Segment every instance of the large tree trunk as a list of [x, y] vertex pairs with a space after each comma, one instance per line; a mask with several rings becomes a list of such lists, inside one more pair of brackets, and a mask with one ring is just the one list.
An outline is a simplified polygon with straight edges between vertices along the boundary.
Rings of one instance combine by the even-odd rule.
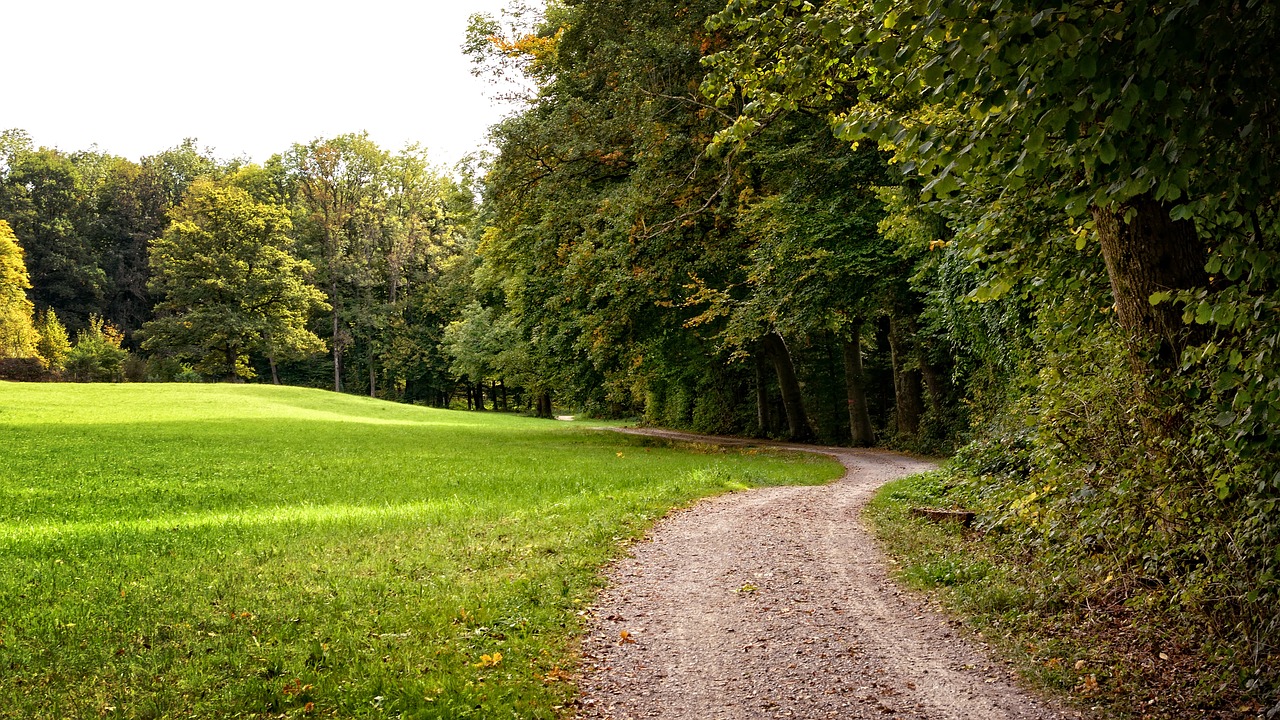
[[919, 361], [921, 373], [927, 393], [930, 405], [935, 417], [940, 417], [943, 410], [943, 403], [946, 391], [946, 383], [938, 368], [931, 363], [923, 349], [921, 350]]
[[[1193, 223], [1186, 220], [1172, 220], [1167, 206], [1143, 196], [1116, 208], [1093, 207], [1093, 214], [1112, 288], [1117, 318], [1121, 326], [1130, 336], [1132, 355], [1138, 369], [1144, 373], [1149, 362], [1168, 370], [1176, 365], [1183, 349], [1197, 341], [1195, 329], [1182, 322], [1182, 311], [1174, 304], [1166, 301], [1152, 306], [1150, 298], [1156, 292], [1185, 290], [1207, 286], [1205, 245], [1197, 236]], [[1125, 222], [1125, 212], [1133, 212], [1132, 220]]]
[[538, 417], [548, 418], [552, 417], [552, 399], [550, 391], [543, 391], [538, 394], [536, 399], [537, 403], [537, 408], [536, 413]]
[[875, 434], [869, 415], [865, 392], [861, 352], [860, 323], [851, 328], [849, 337], [841, 341], [846, 388], [847, 405], [850, 424], [852, 444], [857, 447], [867, 447], [875, 444]]
[[806, 442], [812, 440], [813, 436], [804, 407], [800, 387], [790, 355], [783, 338], [777, 332], [770, 332], [763, 337], [764, 350], [774, 366], [775, 372], [778, 378], [787, 419], [790, 439], [797, 442]]
[[[1116, 208], [1095, 207], [1092, 211], [1113, 293], [1117, 320], [1128, 336], [1130, 360], [1140, 385], [1140, 399], [1151, 405], [1152, 411], [1141, 414], [1144, 430], [1158, 437], [1168, 437], [1176, 433], [1185, 420], [1181, 413], [1169, 407], [1171, 402], [1160, 388], [1161, 376], [1177, 367], [1183, 350], [1203, 339], [1203, 329], [1184, 324], [1179, 306], [1167, 301], [1153, 305], [1150, 300], [1153, 293], [1187, 290], [1206, 286], [1209, 280], [1205, 271], [1206, 249], [1190, 221], [1171, 219], [1168, 207], [1144, 196]], [[1125, 221], [1126, 213], [1132, 213], [1131, 220]]]
[[278, 373], [277, 364], [273, 356], [268, 356], [273, 385], [279, 385], [281, 384]]
[[894, 379], [895, 397], [895, 416], [898, 432], [904, 435], [913, 436], [918, 433], [920, 417], [922, 413], [921, 388], [921, 377], [918, 369], [908, 367], [908, 339], [902, 335], [901, 322], [891, 315], [890, 319], [889, 340]]

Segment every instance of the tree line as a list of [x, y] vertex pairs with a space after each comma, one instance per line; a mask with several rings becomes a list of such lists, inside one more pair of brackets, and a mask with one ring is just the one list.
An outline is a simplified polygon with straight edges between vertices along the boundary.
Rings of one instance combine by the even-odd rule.
[[432, 167], [420, 146], [389, 153], [359, 133], [298, 144], [261, 164], [221, 160], [192, 141], [137, 162], [93, 150], [70, 153], [34, 146], [23, 131], [9, 130], [0, 142], [0, 243], [6, 267], [2, 355], [9, 358], [9, 373], [32, 379], [48, 374], [78, 380], [266, 380], [352, 391], [401, 401], [448, 405], [456, 395], [473, 407], [500, 402], [500, 379], [453, 370], [460, 349], [450, 349], [446, 332], [469, 302], [474, 249], [470, 228], [475, 214], [473, 192], [466, 181]]

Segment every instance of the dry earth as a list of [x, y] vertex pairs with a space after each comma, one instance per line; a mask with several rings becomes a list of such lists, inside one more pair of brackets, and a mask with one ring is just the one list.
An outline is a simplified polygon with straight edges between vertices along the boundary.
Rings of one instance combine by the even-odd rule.
[[[887, 576], [884, 558], [859, 516], [875, 489], [887, 481], [933, 468], [931, 463], [888, 452], [782, 445], [786, 448], [832, 454], [848, 468], [844, 478], [827, 486], [765, 488], [723, 496], [671, 515], [610, 572], [611, 584], [592, 611], [592, 626], [583, 644], [584, 666], [579, 712], [581, 719], [684, 718], [701, 720], [781, 718], [1041, 719], [1079, 717], [1018, 689], [1006, 666], [992, 659], [987, 647], [930, 607], [925, 599], [901, 590]], [[661, 431], [641, 431], [677, 440], [739, 444], [744, 442]]]

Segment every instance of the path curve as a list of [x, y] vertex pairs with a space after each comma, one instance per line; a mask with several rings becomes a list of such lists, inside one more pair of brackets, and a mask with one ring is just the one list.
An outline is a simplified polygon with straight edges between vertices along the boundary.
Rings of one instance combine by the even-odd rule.
[[885, 573], [885, 560], [859, 515], [875, 490], [887, 481], [934, 468], [933, 463], [889, 452], [767, 443], [656, 430], [623, 430], [667, 439], [730, 445], [765, 445], [832, 455], [848, 469], [842, 479], [824, 486], [761, 488], [711, 499], [666, 518], [610, 572], [610, 586], [598, 599], [584, 643], [579, 718], [590, 719], [659, 718], [701, 720], [772, 718], [1047, 720], [1080, 716], [1057, 709], [1017, 688], [1006, 666], [992, 660], [987, 649], [915, 595], [900, 591]]

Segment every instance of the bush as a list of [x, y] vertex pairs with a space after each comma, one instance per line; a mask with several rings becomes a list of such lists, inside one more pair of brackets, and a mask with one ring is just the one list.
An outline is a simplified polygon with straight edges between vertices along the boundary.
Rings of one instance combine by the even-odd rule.
[[66, 373], [74, 380], [80, 382], [121, 382], [125, 380], [125, 363], [129, 356], [129, 352], [121, 348], [122, 335], [118, 329], [98, 316], [94, 315], [90, 318], [90, 326], [77, 334], [77, 342], [68, 354], [66, 364]]
[[173, 382], [192, 383], [199, 383], [204, 381], [203, 376], [188, 365], [183, 364], [180, 370], [173, 378]]
[[27, 357], [21, 358], [0, 358], [0, 380], [23, 382], [33, 382], [51, 379], [40, 358]]

